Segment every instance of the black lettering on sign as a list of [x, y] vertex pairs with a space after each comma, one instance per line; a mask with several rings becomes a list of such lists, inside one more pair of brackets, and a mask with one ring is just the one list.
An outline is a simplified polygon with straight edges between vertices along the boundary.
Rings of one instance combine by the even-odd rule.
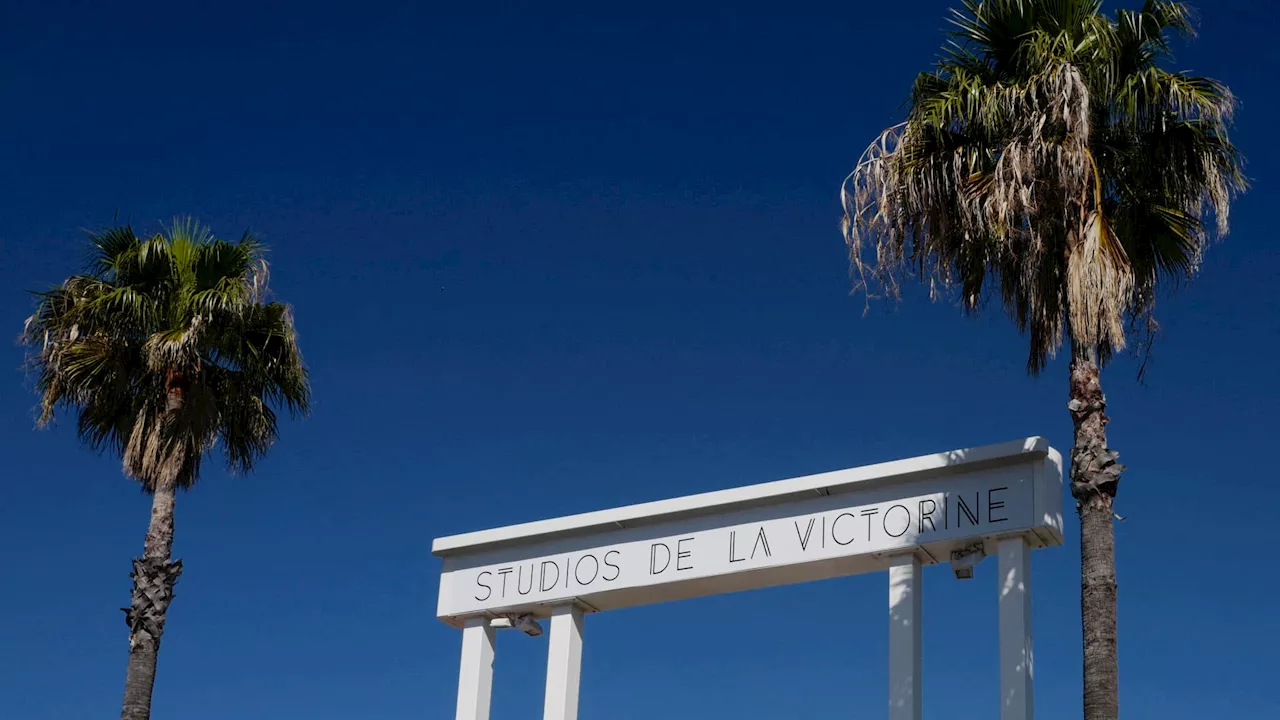
[[855, 538], [853, 532], [850, 533], [848, 540], [841, 542], [837, 536], [838, 521], [846, 517], [856, 521], [856, 517], [854, 514], [846, 512], [841, 514], [832, 522], [831, 531], [832, 538], [835, 543], [842, 546], [845, 546], [853, 542]]
[[[540, 592], [546, 592], [555, 587], [559, 579], [559, 569], [557, 564], [552, 561], [543, 561], [541, 565], [541, 576], [539, 586]], [[551, 579], [548, 585], [548, 574], [546, 570], [549, 564], [555, 572], [555, 577]]]
[[736, 535], [736, 531], [731, 531], [730, 534], [729, 553], [730, 559], [730, 563], [745, 561], [746, 558], [735, 558]]
[[[575, 566], [574, 573], [574, 579], [580, 585], [588, 585], [595, 580], [599, 573], [600, 565], [598, 560], [593, 554], [586, 554], [580, 558]], [[583, 581], [581, 570], [586, 559], [591, 559], [593, 566], [590, 578]]]
[[570, 573], [568, 571], [570, 564], [570, 557], [566, 557], [566, 570], [564, 574], [565, 576], [565, 588], [567, 589], [569, 586]]
[[690, 558], [692, 554], [691, 550], [687, 550], [683, 549], [683, 543], [694, 540], [693, 537], [681, 539], [677, 541], [676, 564], [676, 570], [681, 571], [694, 569], [692, 565], [685, 566], [681, 563], [685, 559]]
[[1008, 517], [1001, 517], [997, 518], [994, 511], [1005, 508], [1005, 501], [998, 501], [994, 500], [994, 494], [998, 492], [1007, 491], [1008, 487], [1001, 487], [988, 490], [988, 521], [992, 523], [1008, 521]]
[[[911, 520], [909, 511], [904, 505], [893, 505], [886, 511], [882, 521], [882, 525], [884, 530], [889, 536], [897, 538], [903, 536], [909, 529], [911, 525]], [[890, 515], [894, 509], [902, 509], [905, 515], [903, 519], [902, 528], [899, 532], [895, 533], [890, 529]]]
[[798, 521], [795, 522], [795, 526], [797, 534], [803, 552], [807, 550], [807, 546], [810, 540], [811, 534], [815, 524], [815, 520], [811, 517], [808, 522], [807, 528], [803, 535], [801, 535], [800, 529]]
[[534, 586], [534, 573], [535, 567], [532, 563], [530, 566], [530, 580], [528, 590], [522, 588], [523, 565], [519, 566], [517, 572], [517, 588], [519, 595], [526, 595], [531, 593]]
[[483, 577], [486, 575], [492, 575], [493, 573], [489, 571], [485, 571], [480, 573], [477, 579], [477, 586], [483, 588], [487, 591], [483, 598], [478, 595], [474, 596], [477, 601], [486, 601], [492, 596], [492, 588], [483, 581]]
[[[924, 499], [919, 501], [919, 509], [918, 534], [924, 534], [924, 524], [927, 520], [931, 530], [936, 531], [936, 527], [932, 517], [937, 508], [936, 502], [931, 499]], [[929, 507], [927, 514], [925, 510], [926, 502]]]
[[[651, 546], [651, 555], [650, 574], [654, 575], [662, 573], [669, 567], [671, 560], [671, 553], [670, 548], [663, 543], [656, 543]], [[657, 562], [658, 548], [662, 548], [665, 554], [662, 569], [657, 569]]]
[[762, 525], [759, 529], [757, 537], [750, 557], [753, 559], [756, 555], [757, 550], [763, 546], [764, 553], [766, 557], [771, 557], [771, 553], [765, 531]]
[[957, 528], [961, 527], [961, 514], [969, 519], [971, 525], [975, 525], [979, 524], [980, 507], [979, 504], [980, 492], [975, 492], [975, 497], [974, 508], [978, 508], [978, 510], [971, 510], [963, 496], [957, 495]]
[[872, 522], [871, 517], [877, 514], [880, 512], [878, 508], [870, 508], [872, 509], [860, 511], [862, 512], [860, 513], [868, 519], [867, 528], [867, 540], [871, 541], [871, 534]]
[[617, 580], [620, 575], [620, 567], [610, 561], [610, 555], [620, 555], [620, 551], [608, 551], [604, 556], [604, 566], [614, 569], [614, 573], [613, 577], [602, 576], [602, 579], [607, 582], [611, 582]]
[[505, 598], [507, 593], [507, 575], [514, 571], [514, 568], [510, 567], [500, 568], [497, 572], [502, 578], [502, 597]]

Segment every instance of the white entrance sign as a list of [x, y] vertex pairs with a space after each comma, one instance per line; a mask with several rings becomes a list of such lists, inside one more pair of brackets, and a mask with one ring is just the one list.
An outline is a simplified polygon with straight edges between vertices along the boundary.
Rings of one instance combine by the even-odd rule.
[[[1001, 659], [1001, 717], [1005, 720], [1031, 719], [1031, 676], [1029, 549], [1062, 544], [1062, 457], [1040, 437], [998, 445], [962, 450], [437, 539], [432, 550], [443, 562], [437, 615], [466, 632], [457, 720], [487, 720], [492, 668], [492, 627], [517, 624], [531, 630], [539, 619], [552, 618], [546, 720], [576, 719], [583, 613], [884, 570], [890, 571], [890, 717], [906, 720], [920, 717], [920, 565], [952, 561], [958, 577], [984, 555], [999, 555]], [[473, 657], [490, 666], [477, 670]]]

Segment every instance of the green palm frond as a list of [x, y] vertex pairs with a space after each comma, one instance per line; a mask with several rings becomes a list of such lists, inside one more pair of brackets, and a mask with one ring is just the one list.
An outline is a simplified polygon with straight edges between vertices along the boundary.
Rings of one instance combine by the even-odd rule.
[[[277, 410], [301, 416], [309, 410], [310, 390], [291, 314], [284, 304], [267, 302], [265, 248], [248, 232], [237, 242], [225, 242], [191, 218], [178, 218], [161, 233], [142, 239], [127, 225], [86, 233], [93, 251], [88, 274], [71, 276], [56, 289], [36, 294], [36, 309], [24, 326], [23, 336], [41, 397], [41, 424], [50, 424], [59, 408], [76, 412], [78, 434], [89, 447], [120, 453], [126, 471], [149, 489], [168, 482], [187, 488], [198, 480], [202, 457], [221, 441], [229, 468], [247, 473], [273, 443], [278, 433]], [[182, 399], [175, 407], [170, 401], [175, 393]]]
[[1224, 129], [1233, 117], [1236, 103], [1233, 95], [1225, 85], [1212, 79], [1165, 71], [1155, 66], [1130, 73], [1113, 88], [1111, 124], [1144, 129], [1164, 122], [1171, 118], [1183, 120], [1204, 120]]
[[117, 275], [122, 267], [126, 266], [136, 253], [139, 242], [131, 226], [126, 225], [86, 232], [87, 237], [94, 248], [94, 252], [90, 264], [90, 271], [99, 276]]
[[1028, 369], [1038, 371], [1062, 343], [1065, 330], [1075, 342], [1106, 357], [1126, 344], [1126, 320], [1149, 316], [1157, 284], [1193, 276], [1209, 239], [1227, 233], [1231, 200], [1246, 188], [1241, 155], [1227, 137], [1236, 102], [1228, 87], [1218, 81], [1164, 69], [1173, 38], [1193, 34], [1192, 13], [1183, 2], [1148, 0], [1141, 10], [1104, 15], [1099, 0], [967, 0], [951, 15], [952, 33], [936, 69], [918, 76], [912, 88], [906, 122], [887, 130], [867, 150], [842, 189], [845, 234], [855, 275], [864, 290], [874, 283], [895, 294], [899, 272], [909, 272], [937, 287], [956, 288], [963, 308], [977, 310], [986, 295], [996, 296], [1031, 342]]

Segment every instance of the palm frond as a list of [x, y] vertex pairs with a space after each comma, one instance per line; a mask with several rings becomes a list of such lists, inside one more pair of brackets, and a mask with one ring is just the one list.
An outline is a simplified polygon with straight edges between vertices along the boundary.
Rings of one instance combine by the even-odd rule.
[[1213, 79], [1166, 71], [1153, 67], [1129, 74], [1115, 89], [1112, 111], [1112, 123], [1132, 127], [1136, 130], [1142, 130], [1171, 120], [1202, 120], [1224, 128], [1233, 118], [1236, 102], [1233, 94], [1225, 85]]
[[247, 473], [275, 440], [279, 426], [272, 405], [299, 417], [309, 411], [310, 389], [288, 306], [264, 302], [268, 269], [261, 244], [248, 232], [235, 244], [218, 240], [209, 229], [190, 218], [178, 218], [162, 232], [141, 240], [128, 225], [88, 233], [93, 253], [88, 274], [72, 276], [52, 290], [35, 294], [36, 306], [22, 333], [41, 398], [40, 424], [49, 424], [60, 409], [76, 411], [79, 436], [88, 446], [120, 453], [125, 472], [151, 490], [164, 484], [190, 488], [199, 478], [202, 459], [221, 438], [230, 468]]
[[105, 277], [114, 276], [130, 259], [137, 252], [139, 241], [130, 225], [105, 228], [95, 231], [87, 231], [85, 235], [93, 247], [93, 251], [89, 268], [95, 275]]
[[873, 284], [896, 296], [899, 272], [913, 274], [934, 288], [954, 288], [967, 311], [981, 307], [984, 293], [996, 296], [1031, 342], [1028, 368], [1036, 373], [1061, 345], [1064, 329], [1076, 346], [1094, 348], [1102, 358], [1125, 346], [1127, 321], [1150, 311], [1156, 281], [1194, 273], [1208, 238], [1204, 219], [1214, 217], [1219, 237], [1227, 232], [1230, 202], [1246, 186], [1240, 154], [1226, 136], [1236, 102], [1227, 87], [1216, 81], [1163, 69], [1172, 38], [1192, 33], [1191, 13], [1184, 3], [1149, 0], [1141, 11], [1103, 15], [1099, 0], [969, 0], [951, 17], [952, 35], [935, 70], [919, 75], [912, 88], [906, 122], [888, 129], [870, 145], [842, 187], [843, 229], [857, 286], [870, 296]]

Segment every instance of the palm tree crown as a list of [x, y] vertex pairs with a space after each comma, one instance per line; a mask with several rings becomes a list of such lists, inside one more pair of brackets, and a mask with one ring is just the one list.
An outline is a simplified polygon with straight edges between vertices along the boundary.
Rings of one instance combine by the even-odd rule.
[[59, 288], [40, 294], [37, 310], [26, 322], [23, 338], [32, 350], [41, 402], [40, 424], [50, 423], [58, 407], [78, 410], [78, 433], [91, 448], [116, 450], [123, 458], [124, 471], [150, 491], [162, 485], [187, 489], [198, 480], [202, 455], [219, 444], [232, 471], [248, 472], [277, 436], [277, 409], [300, 415], [308, 410], [310, 391], [288, 306], [266, 300], [267, 267], [261, 245], [248, 233], [235, 244], [214, 238], [208, 229], [190, 220], [177, 220], [164, 232], [142, 240], [129, 225], [88, 233], [95, 252], [86, 274], [69, 277]]
[[898, 271], [906, 268], [943, 287], [958, 287], [964, 308], [975, 311], [991, 291], [1030, 338], [1029, 370], [1037, 373], [1061, 345], [1064, 328], [1075, 343], [1103, 359], [1126, 345], [1126, 321], [1149, 319], [1159, 281], [1193, 276], [1210, 235], [1227, 233], [1229, 202], [1245, 186], [1240, 155], [1226, 136], [1235, 102], [1229, 90], [1218, 81], [1163, 69], [1173, 36], [1192, 33], [1190, 11], [1183, 3], [1148, 0], [1140, 11], [1118, 11], [1114, 18], [1100, 13], [1101, 0], [965, 0], [963, 11], [953, 11], [954, 35], [936, 69], [916, 78], [906, 121], [884, 132], [865, 154], [843, 189], [845, 235], [859, 283], [879, 283], [894, 293]]

